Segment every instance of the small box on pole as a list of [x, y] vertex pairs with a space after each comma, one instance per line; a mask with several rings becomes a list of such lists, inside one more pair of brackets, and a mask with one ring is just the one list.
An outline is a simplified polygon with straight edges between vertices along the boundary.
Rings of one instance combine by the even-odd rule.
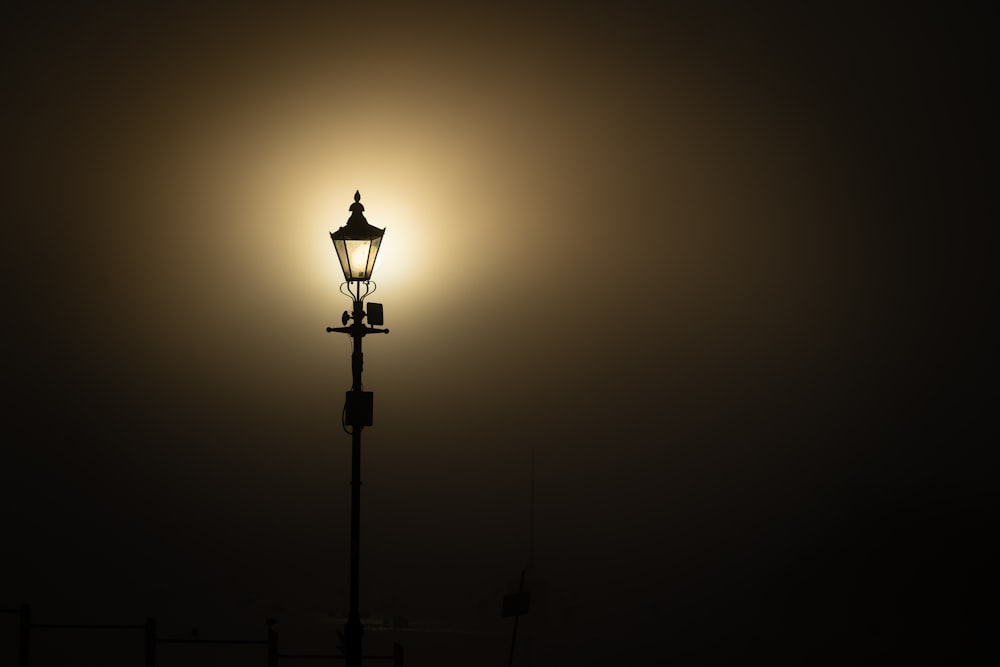
[[530, 591], [522, 591], [520, 592], [506, 594], [503, 599], [502, 613], [502, 617], [519, 616], [528, 613], [530, 602]]
[[373, 392], [351, 390], [346, 393], [346, 405], [345, 424], [352, 426], [372, 426], [373, 422]]
[[368, 302], [367, 307], [367, 317], [369, 325], [384, 325], [384, 315], [383, 304], [379, 303]]

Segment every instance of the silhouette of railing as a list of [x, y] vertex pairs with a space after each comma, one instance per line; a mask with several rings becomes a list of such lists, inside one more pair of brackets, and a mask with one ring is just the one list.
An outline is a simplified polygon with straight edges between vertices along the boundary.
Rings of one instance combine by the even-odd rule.
[[[279, 653], [278, 634], [272, 627], [268, 627], [266, 639], [216, 638], [162, 638], [157, 635], [156, 622], [154, 618], [146, 617], [144, 624], [89, 624], [67, 623], [32, 623], [30, 605], [22, 603], [17, 609], [0, 609], [1, 614], [17, 614], [19, 618], [18, 667], [30, 667], [30, 654], [33, 629], [43, 629], [98, 631], [144, 631], [144, 667], [156, 667], [157, 646], [161, 644], [222, 645], [258, 645], [266, 647], [266, 667], [277, 667], [279, 660], [344, 660], [344, 654], [334, 654]], [[405, 651], [402, 645], [394, 642], [392, 655], [371, 655], [363, 656], [363, 660], [393, 660], [393, 667], [404, 667]]]

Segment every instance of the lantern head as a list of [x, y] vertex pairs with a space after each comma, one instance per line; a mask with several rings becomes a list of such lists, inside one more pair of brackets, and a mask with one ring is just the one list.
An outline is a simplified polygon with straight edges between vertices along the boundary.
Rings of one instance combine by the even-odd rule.
[[370, 280], [381, 242], [385, 230], [370, 225], [363, 214], [364, 207], [360, 202], [359, 190], [354, 197], [354, 202], [349, 208], [351, 215], [346, 224], [335, 232], [331, 232], [330, 236], [336, 250], [345, 278], [348, 282], [366, 282]]

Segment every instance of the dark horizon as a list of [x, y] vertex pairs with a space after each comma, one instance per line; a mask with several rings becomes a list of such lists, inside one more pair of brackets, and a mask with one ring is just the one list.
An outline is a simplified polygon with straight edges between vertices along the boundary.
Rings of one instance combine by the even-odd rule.
[[[369, 223], [386, 230], [375, 278], [390, 335], [366, 338], [364, 388], [375, 392], [375, 419], [364, 440], [360, 597], [364, 611], [483, 633], [409, 633], [407, 665], [505, 660], [510, 623], [500, 608], [530, 556], [536, 606], [520, 622], [518, 664], [720, 664], [753, 659], [779, 664], [987, 664], [998, 659], [996, 485], [993, 461], [996, 313], [990, 136], [996, 117], [990, 6], [774, 5], [764, 8], [628, 2], [498, 7], [297, 5], [293, 7], [17, 7], [4, 21], [6, 258], [4, 540], [0, 610], [28, 603], [42, 622], [140, 622], [153, 615], [165, 633], [265, 632], [270, 617], [291, 649], [335, 639], [325, 620], [347, 610], [350, 440], [339, 424], [344, 391], [351, 386], [350, 346], [327, 329], [349, 308], [328, 234], [344, 224], [357, 189]], [[0, 663], [16, 652], [16, 616], [0, 615]]]

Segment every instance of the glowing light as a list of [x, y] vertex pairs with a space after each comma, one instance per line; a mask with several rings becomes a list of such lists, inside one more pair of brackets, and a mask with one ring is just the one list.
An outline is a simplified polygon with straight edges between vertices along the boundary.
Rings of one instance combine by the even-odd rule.
[[381, 237], [373, 240], [369, 239], [355, 240], [357, 239], [338, 240], [334, 241], [346, 278], [357, 280], [365, 280], [371, 278], [381, 239]]

